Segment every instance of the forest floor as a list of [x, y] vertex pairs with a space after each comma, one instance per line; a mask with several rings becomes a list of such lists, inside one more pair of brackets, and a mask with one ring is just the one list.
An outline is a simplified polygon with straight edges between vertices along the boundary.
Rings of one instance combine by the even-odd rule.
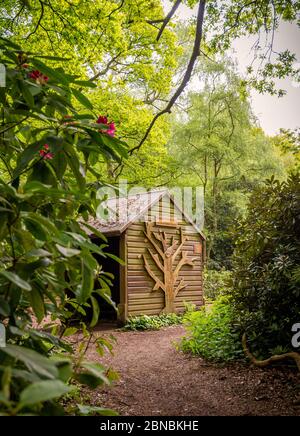
[[111, 386], [91, 394], [91, 403], [116, 410], [122, 415], [193, 416], [216, 415], [300, 415], [300, 376], [288, 368], [282, 369], [273, 368], [267, 369], [252, 368], [246, 365], [236, 364], [221, 366], [208, 363], [200, 358], [186, 355], [176, 349], [174, 345], [184, 333], [183, 326], [172, 326], [158, 331], [128, 332], [107, 328], [98, 332], [105, 337], [113, 334], [117, 341], [114, 347], [114, 355], [100, 358], [94, 348], [90, 347], [87, 357], [91, 360], [103, 363], [118, 371], [120, 379]]

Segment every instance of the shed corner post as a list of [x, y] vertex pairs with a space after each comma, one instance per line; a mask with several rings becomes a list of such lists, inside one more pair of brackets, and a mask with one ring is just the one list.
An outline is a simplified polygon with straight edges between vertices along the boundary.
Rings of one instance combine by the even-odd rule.
[[128, 317], [128, 300], [127, 277], [127, 267], [128, 269], [127, 260], [127, 235], [125, 230], [120, 236], [119, 257], [124, 261], [124, 265], [119, 265], [120, 271], [120, 302], [118, 306], [118, 321], [121, 325], [125, 324]]

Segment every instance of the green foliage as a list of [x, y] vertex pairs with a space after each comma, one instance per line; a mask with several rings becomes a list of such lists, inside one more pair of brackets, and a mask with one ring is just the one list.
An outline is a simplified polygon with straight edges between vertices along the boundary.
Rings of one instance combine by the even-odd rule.
[[291, 328], [294, 323], [299, 322], [300, 304], [300, 282], [299, 278], [300, 252], [300, 173], [290, 175], [287, 181], [280, 182], [273, 177], [266, 182], [265, 186], [255, 190], [250, 199], [247, 217], [240, 222], [236, 230], [237, 238], [234, 256], [233, 287], [229, 294], [235, 310], [235, 320], [239, 325], [240, 331], [245, 331], [250, 342], [250, 348], [265, 357], [279, 345], [283, 349], [291, 349]]
[[185, 315], [183, 322], [188, 333], [187, 336], [183, 337], [179, 346], [182, 351], [203, 357], [208, 360], [216, 362], [229, 362], [241, 358], [243, 354], [241, 343], [240, 335], [233, 325], [233, 311], [230, 304], [227, 299], [223, 297], [219, 297], [211, 306], [201, 308], [200, 310]]
[[[95, 260], [94, 254], [107, 257], [105, 242], [100, 245], [93, 244], [84, 229], [84, 223], [89, 215], [94, 215], [99, 202], [95, 197], [102, 176], [95, 169], [95, 160], [118, 161], [126, 156], [127, 148], [123, 141], [109, 136], [105, 133], [107, 126], [96, 124], [97, 115], [94, 110], [86, 111], [92, 107], [80, 90], [84, 84], [77, 85], [75, 75], [67, 74], [60, 68], [52, 68], [32, 53], [28, 54], [11, 41], [0, 39], [1, 62], [6, 68], [6, 87], [0, 89], [1, 111], [0, 146], [0, 322], [5, 324], [8, 346], [0, 349], [0, 378], [1, 382], [0, 413], [11, 415], [27, 413], [36, 414], [63, 413], [55, 400], [70, 391], [70, 383], [74, 381], [94, 387], [109, 382], [104, 366], [86, 363], [84, 355], [91, 336], [85, 325], [81, 325], [83, 340], [76, 351], [60, 337], [71, 334], [69, 322], [76, 313], [85, 314], [85, 309], [91, 305], [93, 312], [92, 326], [96, 324], [99, 314], [98, 300], [92, 296], [98, 294], [110, 302], [111, 275], [105, 273]], [[95, 338], [94, 342], [99, 353], [112, 346], [99, 338]], [[43, 331], [35, 327], [47, 316], [50, 321]], [[100, 276], [104, 284], [103, 288], [94, 290], [94, 280]], [[80, 108], [73, 105], [81, 102]]]
[[122, 328], [125, 330], [131, 330], [135, 331], [140, 330], [158, 330], [161, 328], [182, 323], [182, 315], [173, 313], [171, 314], [166, 314], [147, 316], [149, 315], [143, 315], [134, 317], [130, 317], [127, 321], [125, 326]]
[[256, 126], [251, 110], [249, 101], [243, 94], [241, 88], [241, 80], [233, 64], [229, 60], [225, 59], [216, 63], [203, 60], [197, 72], [200, 76], [204, 85], [201, 92], [191, 92], [186, 100], [187, 115], [183, 120], [180, 112], [173, 124], [173, 134], [168, 146], [170, 154], [173, 158], [172, 181], [176, 186], [203, 186], [205, 210], [205, 233], [207, 237], [207, 257], [209, 269], [231, 268], [231, 257], [234, 247], [232, 235], [230, 231], [235, 221], [245, 213], [247, 198], [254, 187], [258, 185], [268, 176], [275, 174], [279, 177], [285, 176], [285, 170], [277, 149], [261, 129]]
[[289, 167], [300, 168], [300, 129], [298, 128], [294, 130], [284, 129], [280, 129], [280, 133], [273, 138], [275, 145], [280, 149], [283, 154], [289, 158], [288, 163]]
[[205, 300], [216, 300], [220, 295], [224, 295], [228, 290], [228, 288], [231, 276], [231, 271], [223, 269], [219, 270], [214, 270], [206, 269], [204, 273], [204, 294]]
[[[110, 0], [76, 0], [71, 3], [58, 0], [51, 0], [51, 3], [34, 0], [30, 7], [19, 4], [19, 0], [3, 0], [0, 11], [3, 18], [0, 24], [0, 35], [6, 35], [8, 28], [12, 40], [20, 44], [25, 40], [27, 50], [38, 54], [38, 59], [62, 68], [69, 74], [76, 75], [76, 87], [74, 86], [74, 104], [78, 107], [82, 106], [91, 111], [91, 104], [117, 124], [119, 137], [126, 141], [130, 148], [134, 146], [140, 141], [152, 118], [155, 106], [168, 97], [173, 83], [172, 77], [176, 71], [177, 59], [182, 50], [172, 26], [167, 26], [160, 41], [156, 41], [158, 29], [153, 20], [162, 19], [164, 14], [161, 0], [122, 1]], [[155, 152], [150, 156], [155, 149], [162, 156], [168, 129], [166, 120], [160, 120], [147, 141], [147, 153], [142, 153], [144, 158], [151, 166], [151, 159], [158, 160]], [[117, 162], [111, 161], [107, 164], [106, 160], [98, 159], [96, 167], [101, 174], [101, 178], [111, 182], [119, 175], [119, 167]], [[131, 155], [129, 165], [141, 175], [140, 158]], [[87, 87], [83, 97], [82, 87]], [[36, 67], [42, 71], [41, 66]]]
[[273, 42], [274, 34], [278, 28], [280, 23], [285, 21], [290, 22], [296, 21], [300, 8], [299, 2], [283, 1], [273, 2], [269, 0], [258, 0], [254, 1], [240, 0], [221, 2], [213, 1], [207, 2], [205, 26], [206, 33], [210, 35], [206, 43], [210, 54], [221, 53], [229, 49], [233, 41], [243, 36], [255, 36], [257, 44], [255, 49], [256, 54], [250, 57], [247, 73], [246, 82], [257, 89], [261, 93], [269, 93], [281, 96], [286, 92], [281, 89], [277, 89], [275, 79], [281, 79], [287, 76], [295, 76], [299, 81], [299, 71], [295, 65], [296, 58], [295, 54], [290, 51], [288, 47], [284, 47], [282, 51], [276, 52], [270, 54], [273, 50]]

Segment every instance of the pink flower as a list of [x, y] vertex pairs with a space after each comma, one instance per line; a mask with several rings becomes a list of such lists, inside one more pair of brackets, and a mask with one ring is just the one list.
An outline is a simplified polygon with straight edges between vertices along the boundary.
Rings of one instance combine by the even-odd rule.
[[53, 153], [49, 152], [45, 154], [44, 159], [53, 159], [54, 156]]
[[106, 116], [102, 116], [100, 115], [97, 120], [96, 122], [99, 124], [103, 124], [107, 126], [109, 128], [106, 130], [101, 129], [100, 132], [103, 133], [104, 133], [114, 138], [116, 129], [115, 124], [114, 122], [109, 122], [107, 117]]
[[50, 79], [38, 70], [32, 70], [28, 75], [29, 78], [36, 81], [37, 84], [41, 84], [42, 85], [46, 83]]
[[48, 144], [44, 144], [43, 148], [40, 150], [39, 151], [39, 155], [44, 159], [52, 159], [54, 156], [55, 155], [51, 152], [49, 152], [49, 146]]
[[106, 132], [109, 136], [114, 137], [116, 128], [115, 129], [115, 125], [114, 122], [113, 122], [109, 124], [109, 128]]

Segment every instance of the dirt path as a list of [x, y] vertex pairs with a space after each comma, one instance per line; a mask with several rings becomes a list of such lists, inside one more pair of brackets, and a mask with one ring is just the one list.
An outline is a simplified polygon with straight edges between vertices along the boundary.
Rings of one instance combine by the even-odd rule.
[[[114, 357], [105, 357], [105, 363], [110, 365], [120, 373], [120, 379], [113, 387], [102, 390], [93, 397], [96, 404], [115, 409], [122, 415], [158, 415], [162, 416], [199, 415], [300, 415], [300, 402], [296, 400], [296, 384], [300, 382], [298, 376], [288, 370], [283, 372], [275, 369], [264, 370], [236, 365], [221, 368], [207, 363], [201, 359], [187, 356], [176, 350], [173, 344], [183, 335], [184, 331], [181, 326], [175, 326], [158, 331], [136, 332], [106, 331], [104, 335], [113, 334], [117, 340]], [[99, 357], [95, 350], [90, 349], [87, 356], [92, 360], [99, 361]]]

